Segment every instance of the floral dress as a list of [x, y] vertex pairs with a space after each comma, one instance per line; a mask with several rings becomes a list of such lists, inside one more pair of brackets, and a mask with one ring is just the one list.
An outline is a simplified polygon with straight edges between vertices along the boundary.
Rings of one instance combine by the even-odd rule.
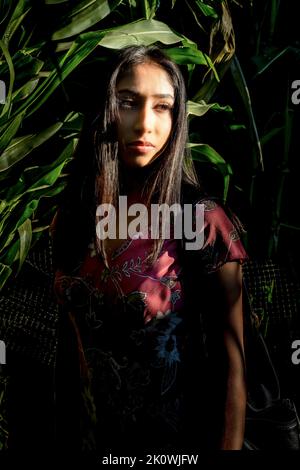
[[[185, 320], [184, 307], [185, 301], [182, 283], [182, 271], [179, 253], [179, 241], [174, 239], [165, 240], [157, 260], [151, 267], [146, 261], [152, 241], [138, 235], [134, 238], [126, 241], [109, 257], [108, 268], [96, 253], [94, 245], [90, 244], [87, 254], [76, 275], [68, 276], [57, 270], [55, 286], [57, 296], [69, 318], [69, 323], [77, 338], [81, 380], [81, 439], [83, 451], [111, 449], [114, 444], [122, 442], [126, 448], [131, 445], [146, 448], [161, 446], [165, 449], [176, 446], [184, 433], [184, 382], [185, 350], [188, 333]], [[241, 262], [247, 257], [235, 226], [221, 207], [211, 200], [204, 200], [204, 244], [201, 250], [201, 258], [206, 271], [213, 272], [223, 264], [235, 260]]]

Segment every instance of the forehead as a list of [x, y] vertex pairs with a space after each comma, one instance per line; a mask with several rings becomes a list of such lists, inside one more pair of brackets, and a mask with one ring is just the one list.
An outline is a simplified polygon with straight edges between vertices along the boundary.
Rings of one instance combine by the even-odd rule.
[[130, 90], [146, 96], [151, 95], [167, 94], [173, 96], [174, 96], [174, 88], [169, 74], [160, 66], [154, 63], [149, 62], [132, 66], [122, 73], [117, 82], [117, 89], [120, 93], [123, 90]]

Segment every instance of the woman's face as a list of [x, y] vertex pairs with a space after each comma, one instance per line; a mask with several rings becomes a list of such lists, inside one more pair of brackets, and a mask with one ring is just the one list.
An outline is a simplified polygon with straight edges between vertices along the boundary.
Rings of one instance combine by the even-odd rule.
[[147, 63], [134, 66], [128, 69], [121, 77], [117, 84], [117, 95], [119, 106], [119, 119], [117, 124], [117, 128], [119, 147], [119, 154], [124, 163], [130, 167], [143, 167], [147, 165], [160, 154], [168, 140], [172, 127], [172, 111], [174, 103], [174, 88], [166, 71], [161, 67], [153, 63]]

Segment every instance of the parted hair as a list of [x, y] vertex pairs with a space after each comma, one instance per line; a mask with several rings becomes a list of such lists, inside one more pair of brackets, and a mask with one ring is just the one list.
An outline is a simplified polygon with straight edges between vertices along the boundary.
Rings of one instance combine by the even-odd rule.
[[[153, 202], [170, 205], [181, 202], [181, 188], [183, 182], [198, 188], [198, 181], [191, 157], [187, 149], [188, 133], [186, 106], [186, 92], [184, 79], [178, 66], [157, 46], [131, 46], [119, 50], [111, 62], [107, 75], [105, 91], [99, 101], [98, 111], [87, 114], [80, 136], [70, 171], [69, 180], [60, 209], [57, 214], [55, 228], [55, 257], [57, 266], [69, 272], [75, 269], [85, 253], [88, 243], [94, 241], [100, 255], [106, 260], [104, 244], [96, 238], [96, 207], [104, 203], [113, 204], [117, 208], [119, 195], [127, 191], [122, 182], [121, 162], [118, 153], [118, 142], [116, 126], [118, 119], [118, 106], [117, 83], [129, 69], [142, 63], [152, 63], [164, 69], [168, 75], [174, 90], [174, 105], [172, 111], [172, 128], [169, 138], [160, 155], [148, 167], [136, 170], [137, 176], [144, 177], [143, 193], [148, 207]], [[153, 240], [153, 248], [150, 258], [151, 263], [156, 260], [162, 246], [163, 239]]]

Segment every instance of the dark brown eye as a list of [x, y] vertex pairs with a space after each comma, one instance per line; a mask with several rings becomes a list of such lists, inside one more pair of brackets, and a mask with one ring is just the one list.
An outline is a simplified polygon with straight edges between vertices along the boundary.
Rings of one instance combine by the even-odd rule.
[[172, 105], [171, 105], [168, 103], [160, 103], [156, 105], [156, 108], [159, 110], [163, 111], [167, 111], [172, 110]]
[[130, 109], [136, 106], [137, 104], [135, 100], [131, 99], [127, 99], [123, 98], [125, 99], [120, 99], [118, 100], [120, 108]]

